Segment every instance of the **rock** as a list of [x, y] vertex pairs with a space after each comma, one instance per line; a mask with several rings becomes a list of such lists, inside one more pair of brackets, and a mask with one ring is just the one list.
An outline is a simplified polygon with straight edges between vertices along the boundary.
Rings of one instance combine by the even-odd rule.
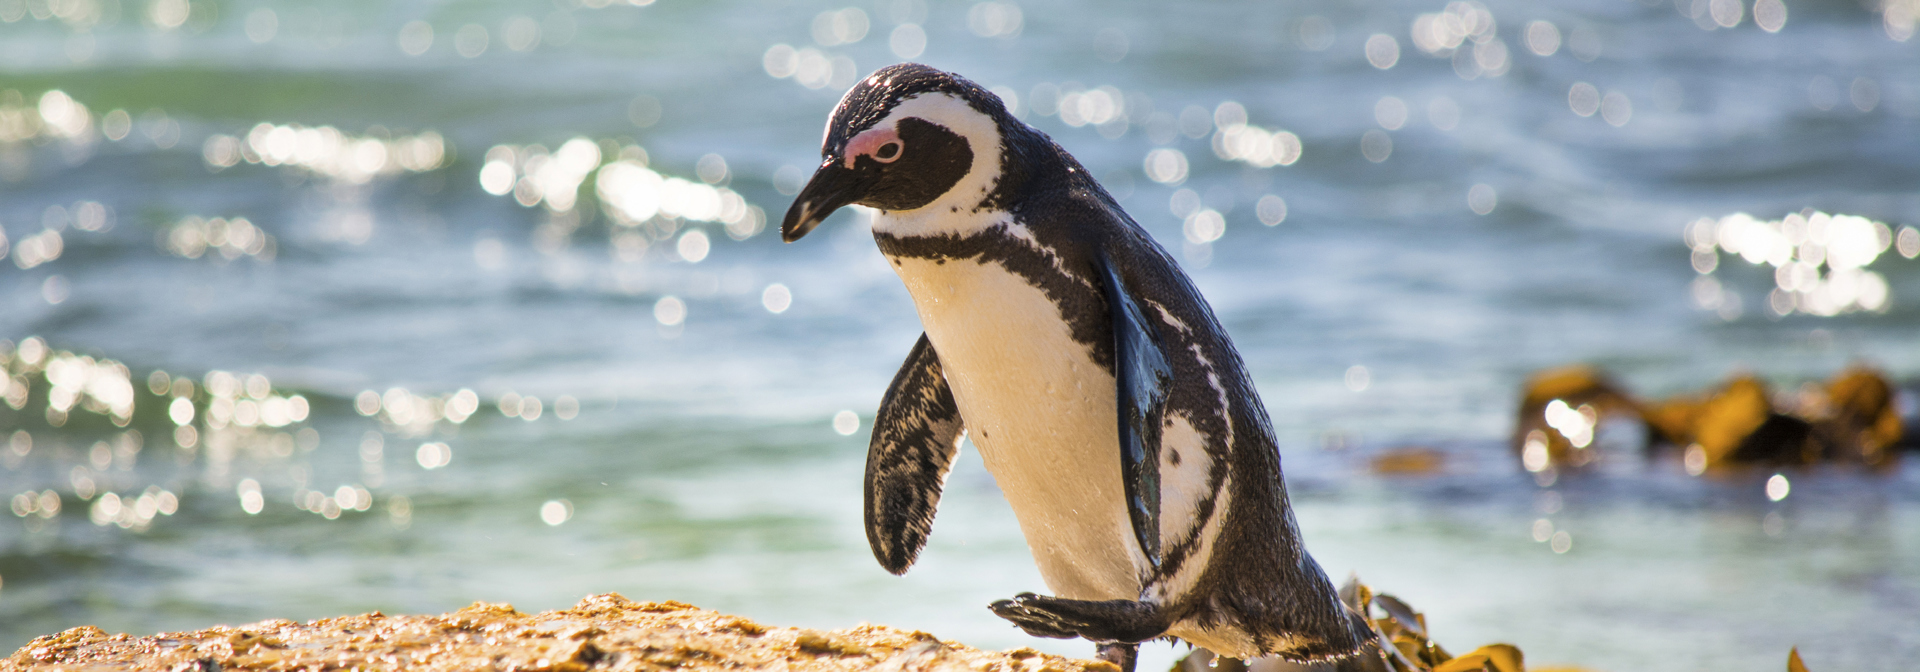
[[1844, 372], [1819, 390], [1825, 397], [1812, 399], [1813, 404], [1803, 404], [1802, 414], [1815, 418], [1816, 436], [1827, 459], [1854, 461], [1877, 467], [1891, 466], [1903, 436], [1903, 423], [1895, 402], [1895, 388], [1883, 377], [1868, 369], [1856, 367]]
[[1703, 455], [1707, 469], [1741, 463], [1804, 464], [1816, 461], [1817, 454], [1807, 440], [1812, 426], [1805, 420], [1778, 412], [1771, 401], [1772, 394], [1765, 382], [1751, 375], [1741, 375], [1730, 380], [1721, 388], [1699, 397], [1680, 396], [1651, 405], [1647, 413], [1648, 424], [1653, 434], [1675, 446], [1683, 446], [1696, 455], [1687, 458], [1697, 462]]
[[1440, 449], [1424, 446], [1403, 446], [1388, 449], [1369, 458], [1369, 470], [1376, 474], [1401, 476], [1418, 475], [1429, 475], [1440, 472], [1445, 464], [1446, 453]]
[[1539, 473], [1550, 467], [1581, 467], [1592, 461], [1594, 453], [1588, 449], [1600, 422], [1610, 417], [1623, 416], [1639, 417], [1642, 413], [1639, 404], [1603, 373], [1592, 366], [1576, 365], [1539, 371], [1530, 377], [1524, 389], [1511, 444], [1514, 451], [1529, 471]]
[[1524, 466], [1535, 474], [1585, 466], [1596, 458], [1590, 447], [1600, 422], [1613, 417], [1634, 418], [1646, 423], [1649, 452], [1661, 446], [1677, 447], [1690, 474], [1749, 464], [1773, 466], [1848, 463], [1883, 469], [1895, 465], [1905, 430], [1896, 402], [1896, 389], [1881, 373], [1862, 366], [1849, 367], [1824, 384], [1807, 383], [1795, 393], [1777, 394], [1763, 380], [1751, 375], [1736, 375], [1717, 389], [1650, 402], [1636, 400], [1598, 370], [1587, 366], [1570, 366], [1542, 371], [1529, 378], [1516, 420], [1513, 445]]
[[1063, 658], [1024, 648], [1001, 652], [984, 651], [919, 632], [867, 624], [836, 631], [775, 627], [677, 602], [638, 603], [612, 593], [587, 597], [572, 608], [527, 615], [506, 604], [479, 603], [438, 616], [389, 616], [377, 613], [321, 619], [302, 624], [284, 620], [141, 637], [108, 633], [88, 625], [37, 638], [0, 663], [0, 672], [35, 670], [150, 670], [158, 672], [210, 672], [216, 670], [501, 670], [550, 671], [701, 669], [934, 671], [1118, 672], [1109, 662]]

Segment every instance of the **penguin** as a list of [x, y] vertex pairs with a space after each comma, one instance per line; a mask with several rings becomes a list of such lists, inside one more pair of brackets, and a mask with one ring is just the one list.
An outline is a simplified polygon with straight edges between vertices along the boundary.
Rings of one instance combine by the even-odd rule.
[[906, 573], [927, 541], [941, 492], [964, 435], [970, 438], [1013, 510], [1050, 596], [1024, 592], [989, 607], [1031, 636], [1094, 641], [1100, 657], [1131, 671], [1140, 641], [1173, 637], [1235, 659], [1274, 655], [1297, 663], [1337, 660], [1354, 655], [1374, 637], [1364, 618], [1344, 606], [1324, 572], [1306, 551], [1289, 504], [1271, 422], [1236, 350], [1204, 298], [1175, 262], [1069, 154], [1043, 133], [1014, 118], [996, 95], [957, 75], [910, 62], [883, 68], [851, 87], [828, 118], [819, 166], [784, 216], [782, 238], [796, 242], [842, 206], [870, 207], [876, 244], [911, 295], [924, 331], [889, 386], [875, 417], [864, 477], [864, 521], [871, 550], [887, 572]]

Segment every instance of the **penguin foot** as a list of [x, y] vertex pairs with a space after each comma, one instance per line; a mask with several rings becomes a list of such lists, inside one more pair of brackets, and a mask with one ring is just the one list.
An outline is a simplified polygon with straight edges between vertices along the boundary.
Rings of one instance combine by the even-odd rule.
[[1139, 648], [1137, 643], [1106, 643], [1098, 645], [1096, 655], [1097, 659], [1112, 663], [1119, 667], [1122, 672], [1135, 672]]
[[1032, 636], [1063, 639], [1078, 637], [1102, 644], [1134, 644], [1161, 636], [1169, 625], [1157, 605], [1131, 600], [1094, 601], [1066, 599], [1021, 592], [1012, 599], [996, 601], [989, 608]]

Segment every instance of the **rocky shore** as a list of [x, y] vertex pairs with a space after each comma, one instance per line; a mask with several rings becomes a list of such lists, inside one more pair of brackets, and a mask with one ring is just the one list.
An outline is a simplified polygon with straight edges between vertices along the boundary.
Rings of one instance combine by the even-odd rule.
[[[0, 672], [147, 670], [158, 672], [376, 670], [443, 671], [548, 671], [705, 669], [801, 671], [876, 670], [883, 672], [1118, 672], [1118, 667], [1103, 661], [1066, 658], [1023, 648], [997, 652], [980, 650], [922, 632], [869, 624], [833, 631], [771, 626], [673, 601], [637, 603], [614, 593], [587, 597], [572, 608], [525, 615], [506, 604], [479, 603], [438, 616], [390, 616], [378, 613], [322, 619], [302, 624], [282, 619], [135, 638], [86, 625], [36, 639], [0, 663]], [[1334, 664], [1296, 665], [1271, 658], [1246, 662], [1217, 658], [1198, 648], [1174, 665], [1173, 672], [1527, 672], [1520, 649], [1496, 642], [1456, 656], [1429, 637], [1425, 615], [1394, 596], [1378, 593], [1354, 577], [1340, 589], [1342, 601], [1366, 616], [1378, 639], [1358, 656]], [[1585, 672], [1574, 667], [1546, 667], [1534, 672]]]
[[496, 670], [545, 671], [700, 669], [933, 671], [940, 670], [1047, 672], [1116, 671], [1111, 663], [1066, 658], [1023, 648], [1000, 652], [983, 651], [920, 632], [870, 624], [830, 631], [771, 626], [677, 602], [635, 602], [613, 593], [587, 597], [572, 608], [526, 615], [505, 604], [476, 603], [464, 609], [436, 616], [390, 616], [378, 613], [329, 618], [303, 623], [281, 620], [138, 637], [83, 626], [38, 638], [0, 662], [0, 672], [70, 670], [150, 670], [158, 672], [204, 672], [216, 670], [374, 670], [449, 671]]

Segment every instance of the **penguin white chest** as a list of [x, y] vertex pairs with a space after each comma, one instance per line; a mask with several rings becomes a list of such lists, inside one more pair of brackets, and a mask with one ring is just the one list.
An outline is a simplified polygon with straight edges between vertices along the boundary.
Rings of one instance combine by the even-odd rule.
[[970, 437], [1013, 509], [1045, 582], [1059, 596], [1080, 599], [1138, 599], [1147, 562], [1135, 541], [1127, 511], [1118, 450], [1115, 378], [1092, 359], [1088, 346], [1075, 341], [1060, 309], [1043, 291], [996, 262], [965, 259], [932, 260], [902, 257], [889, 259], [913, 298], [927, 334], [939, 357]]

